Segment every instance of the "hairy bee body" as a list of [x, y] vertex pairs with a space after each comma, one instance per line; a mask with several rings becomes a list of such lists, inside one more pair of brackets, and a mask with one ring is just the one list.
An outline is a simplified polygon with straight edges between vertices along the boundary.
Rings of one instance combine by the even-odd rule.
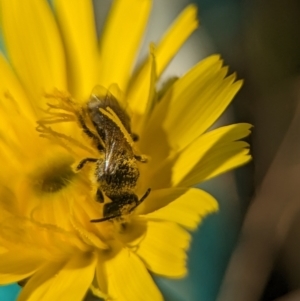
[[[119, 218], [131, 212], [146, 198], [150, 191], [149, 188], [140, 201], [134, 191], [136, 187], [140, 175], [138, 165], [138, 161], [143, 162], [145, 161], [142, 156], [136, 155], [133, 148], [133, 142], [130, 124], [130, 119], [126, 112], [122, 109], [115, 97], [110, 94], [101, 97], [93, 95], [87, 104], [85, 111], [79, 116], [79, 120], [85, 134], [92, 139], [99, 152], [99, 158], [86, 158], [79, 163], [78, 169], [80, 169], [88, 162], [93, 162], [95, 166], [94, 176], [98, 186], [96, 197], [97, 202], [103, 203], [105, 194], [111, 201], [104, 204], [103, 211], [103, 218], [91, 221], [93, 222], [99, 222], [115, 218]], [[85, 116], [86, 114], [94, 128], [90, 129], [85, 122]]]

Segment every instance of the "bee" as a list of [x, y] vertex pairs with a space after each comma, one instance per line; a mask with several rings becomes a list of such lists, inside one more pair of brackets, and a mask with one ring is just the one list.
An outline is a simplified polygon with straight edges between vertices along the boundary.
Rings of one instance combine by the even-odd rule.
[[[99, 158], [85, 158], [77, 165], [77, 170], [82, 169], [86, 163], [91, 163], [95, 164], [94, 176], [97, 183], [96, 202], [104, 203], [103, 210], [103, 217], [98, 219], [91, 220], [91, 222], [101, 222], [118, 218], [129, 214], [138, 206], [139, 206], [150, 193], [150, 187], [140, 199], [137, 196], [134, 192], [140, 174], [138, 166], [138, 162], [145, 163], [147, 160], [144, 156], [136, 154], [133, 148], [133, 144], [139, 138], [131, 132], [130, 122], [130, 118], [112, 94], [107, 93], [103, 96], [92, 95], [86, 105], [78, 115], [78, 121], [85, 135], [89, 137], [99, 152]], [[104, 194], [112, 201], [110, 202], [105, 202]], [[89, 127], [86, 122], [87, 118], [91, 126]]]

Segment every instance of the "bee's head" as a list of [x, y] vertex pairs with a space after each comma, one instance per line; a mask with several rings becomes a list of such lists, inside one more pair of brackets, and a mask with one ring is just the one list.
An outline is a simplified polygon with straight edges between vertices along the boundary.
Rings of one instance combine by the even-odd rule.
[[115, 218], [121, 218], [122, 216], [130, 214], [136, 207], [140, 205], [149, 194], [151, 190], [150, 188], [149, 188], [141, 199], [139, 200], [136, 194], [127, 191], [116, 195], [110, 195], [109, 197], [111, 201], [112, 202], [106, 203], [104, 204], [103, 211], [103, 218], [91, 220], [91, 222], [101, 222], [114, 219]]
[[129, 192], [124, 192], [117, 195], [110, 195], [109, 198], [110, 198], [112, 202], [104, 204], [103, 217], [110, 216], [120, 216], [128, 214], [137, 206], [138, 202], [138, 198], [136, 194]]

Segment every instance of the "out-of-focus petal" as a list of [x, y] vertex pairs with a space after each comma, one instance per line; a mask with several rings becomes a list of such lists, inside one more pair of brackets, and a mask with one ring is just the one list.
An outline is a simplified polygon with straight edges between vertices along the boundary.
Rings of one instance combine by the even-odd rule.
[[[170, 28], [162, 39], [158, 44], [152, 55], [154, 55], [155, 69], [153, 67], [153, 59], [151, 54], [137, 73], [132, 78], [128, 91], [128, 100], [133, 112], [135, 112], [138, 116], [142, 116], [147, 110], [147, 106], [149, 86], [154, 75], [154, 79], [157, 80], [172, 59], [191, 34], [198, 26], [197, 13], [197, 9], [195, 5], [189, 5], [180, 15], [170, 27]], [[137, 132], [139, 132], [139, 127], [137, 126]], [[147, 114], [143, 117], [147, 119]], [[132, 125], [136, 125], [134, 121]], [[155, 72], [152, 76], [153, 70]]]
[[186, 7], [179, 16], [170, 27], [168, 31], [165, 34], [162, 40], [158, 43], [157, 48], [156, 56], [157, 64], [157, 73], [158, 77], [160, 76], [166, 67], [189, 37], [196, 29], [198, 26], [197, 11], [197, 7], [193, 4]]
[[63, 300], [82, 301], [89, 287], [93, 280], [96, 264], [96, 255], [91, 253], [85, 254], [84, 253], [75, 255], [66, 262], [62, 263], [56, 263], [54, 262], [46, 264], [37, 271], [29, 280], [21, 292], [18, 301], [44, 301]]
[[139, 73], [135, 81], [135, 85], [134, 89], [129, 89], [128, 93], [126, 97], [130, 110], [133, 113], [131, 122], [133, 130], [136, 134], [140, 134], [141, 131], [144, 124], [148, 119], [150, 110], [151, 110], [153, 105], [155, 93], [155, 85], [157, 78], [156, 73], [155, 50], [153, 44], [150, 49], [149, 59], [145, 68], [143, 68], [143, 72]]
[[53, 88], [66, 90], [66, 77], [65, 60], [62, 43], [55, 20], [47, 1], [34, 0], [30, 1], [21, 1], [15, 0], [9, 1], [3, 0], [1, 2], [1, 23], [5, 41], [5, 45], [8, 52], [10, 60], [24, 87], [31, 97], [38, 103], [42, 95], [46, 92], [53, 91]]
[[25, 251], [27, 250], [18, 249], [14, 249], [16, 250], [11, 250], [0, 255], [0, 284], [7, 284], [19, 281], [28, 277], [32, 275], [38, 268], [41, 263], [42, 263], [41, 258], [37, 257], [37, 253], [35, 257], [33, 253], [29, 253]]
[[189, 245], [191, 236], [188, 232], [176, 224], [164, 221], [164, 219], [155, 221], [151, 220], [152, 216], [148, 214], [147, 230], [144, 236], [136, 242], [130, 244], [132, 247], [137, 249], [136, 253], [141, 257], [148, 269], [157, 274], [168, 277], [182, 277], [186, 275], [186, 260], [187, 258], [186, 251]]
[[35, 106], [28, 98], [18, 80], [16, 76], [9, 65], [7, 61], [1, 53], [0, 56], [0, 79], [1, 77], [0, 86], [0, 96], [1, 106], [5, 105], [8, 107], [6, 112], [10, 112], [10, 116], [11, 115], [16, 113], [16, 103], [20, 105], [22, 109], [22, 115], [26, 117], [30, 120], [36, 117], [34, 111], [35, 113]]
[[99, 80], [99, 84], [107, 88], [114, 83], [118, 84], [122, 91], [126, 91], [127, 85], [139, 47], [140, 43], [142, 39], [149, 15], [151, 6], [151, 0], [114, 0], [103, 34], [100, 41], [100, 67], [101, 71]]
[[87, 100], [93, 88], [97, 83], [99, 71], [98, 60], [98, 45], [92, 3], [90, 0], [78, 0], [74, 1], [70, 0], [54, 0], [54, 6], [64, 41], [66, 51], [69, 91], [78, 101]]
[[106, 259], [103, 264], [107, 282], [109, 297], [113, 300], [132, 301], [137, 300], [154, 301], [164, 300], [141, 259], [135, 254], [125, 247], [116, 254], [110, 258]]

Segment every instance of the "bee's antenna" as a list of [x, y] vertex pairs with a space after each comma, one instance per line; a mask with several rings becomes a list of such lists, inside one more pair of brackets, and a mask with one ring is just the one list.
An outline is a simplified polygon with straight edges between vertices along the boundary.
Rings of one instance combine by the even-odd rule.
[[146, 192], [143, 197], [139, 200], [139, 203], [143, 202], [145, 198], [147, 198], [151, 191], [151, 188], [148, 188]]
[[147, 198], [151, 191], [151, 188], [148, 188], [146, 192], [140, 200], [138, 200], [138, 201], [134, 207], [130, 209], [129, 213], [130, 213], [136, 208]]
[[117, 215], [106, 217], [99, 219], [94, 219], [90, 220], [91, 223], [95, 223], [107, 221], [113, 219], [117, 217], [121, 217], [123, 215], [119, 214]]

